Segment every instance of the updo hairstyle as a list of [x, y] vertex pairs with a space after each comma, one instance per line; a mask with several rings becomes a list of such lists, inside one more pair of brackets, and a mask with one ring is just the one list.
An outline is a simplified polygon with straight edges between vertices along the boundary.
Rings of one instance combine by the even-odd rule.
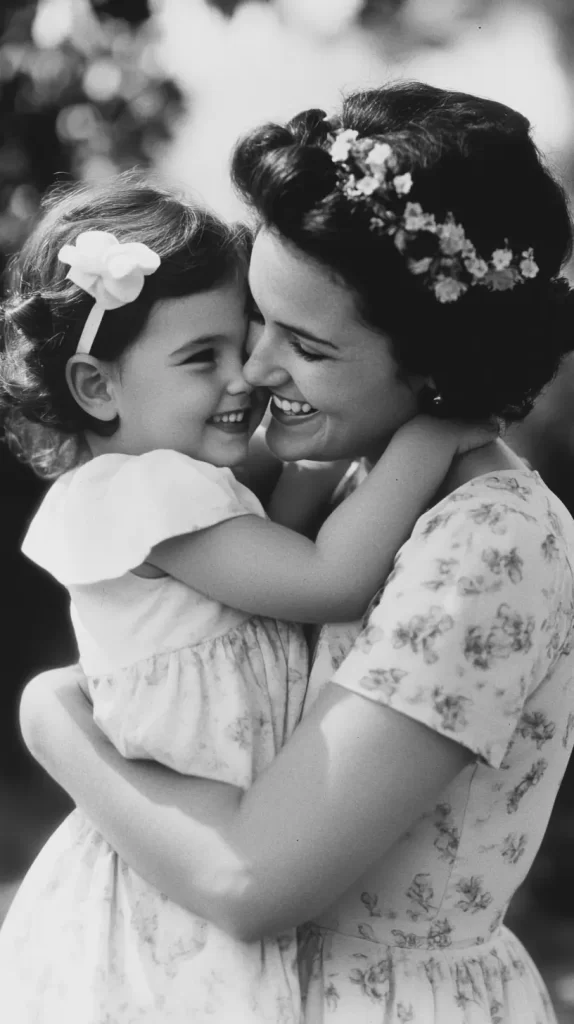
[[6, 439], [16, 454], [41, 476], [54, 477], [78, 462], [82, 456], [82, 435], [86, 428], [105, 436], [115, 432], [119, 422], [105, 423], [90, 416], [75, 402], [67, 386], [65, 372], [67, 361], [75, 352], [94, 299], [66, 278], [68, 267], [57, 259], [62, 245], [73, 244], [81, 231], [94, 230], [112, 232], [120, 242], [141, 241], [161, 257], [160, 269], [145, 278], [144, 288], [136, 300], [112, 311], [106, 311], [90, 353], [103, 361], [116, 361], [139, 336], [157, 300], [198, 294], [246, 273], [250, 242], [245, 229], [231, 228], [210, 213], [143, 179], [138, 173], [127, 172], [101, 184], [53, 190], [44, 203], [44, 216], [28, 239], [12, 270], [12, 288], [1, 309], [0, 368], [0, 410]]
[[[344, 101], [340, 117], [327, 119], [323, 110], [305, 110], [284, 127], [270, 123], [254, 131], [238, 144], [232, 161], [235, 186], [256, 212], [259, 223], [329, 269], [353, 291], [362, 321], [389, 337], [400, 368], [407, 374], [420, 374], [432, 380], [443, 401], [437, 406], [429, 403], [426, 388], [420, 405], [426, 412], [468, 420], [519, 420], [531, 409], [536, 396], [555, 374], [563, 356], [574, 348], [573, 299], [569, 284], [560, 271], [571, 253], [572, 228], [564, 192], [544, 163], [531, 137], [529, 121], [521, 114], [497, 102], [413, 82], [350, 94]], [[475, 285], [455, 302], [441, 303], [409, 269], [390, 237], [371, 231], [368, 204], [352, 204], [337, 185], [337, 167], [329, 155], [334, 129], [355, 129], [360, 137], [372, 137], [391, 146], [401, 175], [410, 172], [414, 184], [408, 198], [442, 222], [451, 212], [481, 256], [488, 258], [495, 249], [508, 246], [517, 254], [533, 247], [538, 276], [503, 292]]]

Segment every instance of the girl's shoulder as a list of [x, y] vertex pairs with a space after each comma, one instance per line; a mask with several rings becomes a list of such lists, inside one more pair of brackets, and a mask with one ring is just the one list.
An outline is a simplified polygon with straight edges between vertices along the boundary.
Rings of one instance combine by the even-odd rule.
[[162, 449], [138, 455], [108, 454], [97, 457], [64, 474], [50, 488], [30, 526], [22, 547], [24, 553], [65, 585], [84, 584], [119, 577], [144, 562], [154, 546], [171, 537], [188, 534], [243, 514], [265, 515], [260, 502], [246, 487], [238, 482], [228, 468], [213, 466], [175, 451]]

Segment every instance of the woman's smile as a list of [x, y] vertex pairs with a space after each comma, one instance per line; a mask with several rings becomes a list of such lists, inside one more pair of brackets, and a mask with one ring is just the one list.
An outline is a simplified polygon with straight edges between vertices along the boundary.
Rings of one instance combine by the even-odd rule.
[[317, 415], [319, 411], [304, 400], [292, 400], [276, 393], [272, 393], [270, 408], [271, 414], [282, 423], [305, 420]]

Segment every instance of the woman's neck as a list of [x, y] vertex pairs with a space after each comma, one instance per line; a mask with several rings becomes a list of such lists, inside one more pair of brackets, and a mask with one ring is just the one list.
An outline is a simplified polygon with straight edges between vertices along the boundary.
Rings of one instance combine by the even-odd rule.
[[476, 477], [505, 470], [517, 470], [528, 468], [522, 459], [513, 452], [505, 442], [499, 438], [481, 447], [473, 449], [454, 459], [450, 469], [435, 496], [435, 502], [440, 500], [459, 487]]

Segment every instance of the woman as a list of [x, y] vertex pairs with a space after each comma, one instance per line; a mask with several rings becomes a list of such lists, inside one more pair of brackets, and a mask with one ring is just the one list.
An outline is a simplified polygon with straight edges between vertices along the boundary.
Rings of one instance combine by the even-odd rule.
[[[133, 868], [179, 903], [247, 940], [314, 920], [301, 934], [301, 973], [308, 1021], [539, 1024], [555, 1020], [543, 983], [523, 949], [501, 921], [539, 846], [574, 739], [572, 616], [574, 585], [568, 552], [574, 547], [574, 522], [542, 482], [499, 439], [456, 460], [432, 508], [421, 517], [362, 628], [325, 628], [319, 642], [303, 721], [276, 760], [245, 795], [228, 786], [178, 777], [156, 765], [126, 762], [98, 734], [71, 670], [30, 684], [22, 704], [24, 734], [33, 753], [70, 793]], [[523, 417], [572, 344], [570, 291], [559, 270], [570, 251], [571, 229], [563, 194], [542, 164], [522, 116], [497, 103], [414, 84], [351, 95], [336, 122], [309, 110], [284, 127], [264, 126], [239, 145], [234, 162], [235, 180], [260, 217], [249, 279], [263, 324], [244, 373], [273, 392], [269, 446], [281, 460], [361, 458], [366, 465], [378, 457], [394, 432], [420, 409], [487, 425]]]

